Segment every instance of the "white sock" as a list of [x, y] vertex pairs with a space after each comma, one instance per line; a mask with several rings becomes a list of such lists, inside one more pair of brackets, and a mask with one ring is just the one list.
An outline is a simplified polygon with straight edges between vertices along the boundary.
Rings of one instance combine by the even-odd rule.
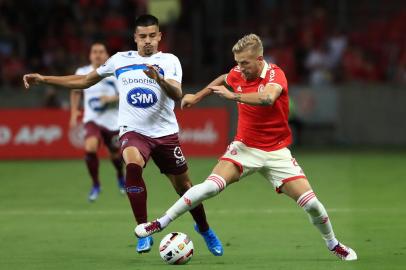
[[161, 228], [163, 228], [167, 227], [172, 220], [171, 219], [166, 213], [165, 215], [158, 219], [157, 220], [160, 224]]
[[319, 200], [318, 200], [316, 196], [312, 190], [311, 190], [301, 195], [297, 201], [298, 205], [304, 209], [308, 214], [311, 222], [315, 225], [322, 235], [322, 237], [325, 241], [327, 246], [331, 250], [338, 244], [338, 240], [336, 238], [330, 221], [326, 210]]
[[[205, 181], [201, 183], [190, 188], [173, 206], [166, 211], [166, 215], [161, 218], [163, 218], [167, 215], [170, 221], [174, 220], [186, 212], [192, 209], [203, 201], [220, 193], [224, 189], [226, 185], [226, 181], [220, 176], [215, 174], [211, 174]], [[162, 221], [167, 225], [167, 219]]]

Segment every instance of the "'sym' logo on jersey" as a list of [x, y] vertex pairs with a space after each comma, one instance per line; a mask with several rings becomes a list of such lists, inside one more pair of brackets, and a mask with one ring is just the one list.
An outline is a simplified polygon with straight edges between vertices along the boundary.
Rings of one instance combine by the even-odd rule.
[[138, 108], [147, 108], [152, 106], [157, 103], [157, 95], [151, 90], [147, 88], [135, 88], [131, 90], [130, 90], [127, 95], [127, 102], [132, 106]]

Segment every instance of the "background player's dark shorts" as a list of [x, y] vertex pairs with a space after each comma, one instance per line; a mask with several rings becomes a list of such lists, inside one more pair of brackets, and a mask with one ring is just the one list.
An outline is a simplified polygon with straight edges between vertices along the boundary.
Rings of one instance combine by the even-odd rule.
[[88, 122], [84, 124], [85, 134], [85, 140], [89, 137], [94, 136], [98, 138], [99, 142], [103, 141], [103, 142], [110, 151], [113, 152], [117, 151], [119, 148], [119, 144], [118, 139], [119, 135], [119, 131], [112, 131], [102, 126], [98, 125], [94, 122]]
[[132, 146], [136, 147], [142, 155], [146, 164], [151, 156], [161, 173], [177, 175], [184, 173], [188, 169], [186, 161], [181, 149], [177, 133], [170, 135], [157, 138], [151, 138], [132, 131], [126, 133], [120, 137], [121, 153], [127, 147]]

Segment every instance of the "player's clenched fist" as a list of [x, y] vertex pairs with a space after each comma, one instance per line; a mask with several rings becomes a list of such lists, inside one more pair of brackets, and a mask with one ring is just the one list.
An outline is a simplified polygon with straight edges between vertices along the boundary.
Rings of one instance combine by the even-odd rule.
[[25, 88], [27, 89], [33, 84], [38, 84], [44, 81], [44, 80], [43, 76], [37, 73], [33, 73], [31, 74], [27, 74], [23, 76], [23, 80]]
[[194, 94], [188, 94], [184, 95], [184, 96], [181, 101], [181, 106], [182, 110], [184, 108], [188, 108], [197, 103], [197, 102], [196, 98]]

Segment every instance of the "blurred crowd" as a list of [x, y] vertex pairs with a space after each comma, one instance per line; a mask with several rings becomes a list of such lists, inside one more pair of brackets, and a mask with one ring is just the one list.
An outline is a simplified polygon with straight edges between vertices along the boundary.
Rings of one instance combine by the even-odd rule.
[[[193, 0], [182, 0], [180, 4], [181, 10], [180, 15], [175, 21], [162, 27], [165, 37], [161, 45], [162, 51], [174, 52], [179, 57], [185, 69], [185, 83], [198, 83], [207, 82], [210, 78], [199, 76], [192, 76], [186, 71], [193, 70], [194, 61], [201, 61], [201, 65], [209, 70], [212, 63], [206, 56], [219, 48], [216, 42], [221, 38], [225, 39], [227, 54], [223, 53], [226, 60], [219, 62], [224, 73], [230, 68], [233, 60], [229, 52], [230, 46], [247, 31], [257, 33], [263, 38], [266, 58], [282, 67], [291, 83], [306, 83], [316, 85], [351, 81], [386, 82], [406, 84], [406, 9], [402, 5], [402, 1], [396, 1], [395, 9], [372, 16], [363, 13], [362, 5], [368, 5], [368, 1], [359, 1], [356, 8], [348, 7], [343, 11], [335, 11], [323, 6], [323, 1], [307, 1], [306, 9], [299, 7], [294, 0], [223, 1], [224, 13], [221, 22], [226, 33], [214, 35], [215, 28], [210, 29], [205, 25], [205, 21], [213, 23], [209, 13], [213, 10], [203, 8], [205, 1]], [[129, 0], [125, 1], [107, 0], [44, 0], [28, 1], [0, 0], [0, 85], [20, 86], [22, 73], [34, 71], [47, 74], [61, 75], [71, 73], [79, 66], [86, 64], [89, 45], [95, 41], [102, 41], [106, 43], [111, 53], [136, 48], [132, 37], [134, 17], [147, 11], [148, 0]], [[201, 48], [202, 52], [196, 52], [192, 40], [196, 31], [200, 31], [204, 42]], [[237, 15], [243, 15], [243, 27], [236, 23], [236, 13], [230, 12], [232, 5], [243, 7]], [[196, 22], [196, 12], [202, 13], [201, 23]]]

